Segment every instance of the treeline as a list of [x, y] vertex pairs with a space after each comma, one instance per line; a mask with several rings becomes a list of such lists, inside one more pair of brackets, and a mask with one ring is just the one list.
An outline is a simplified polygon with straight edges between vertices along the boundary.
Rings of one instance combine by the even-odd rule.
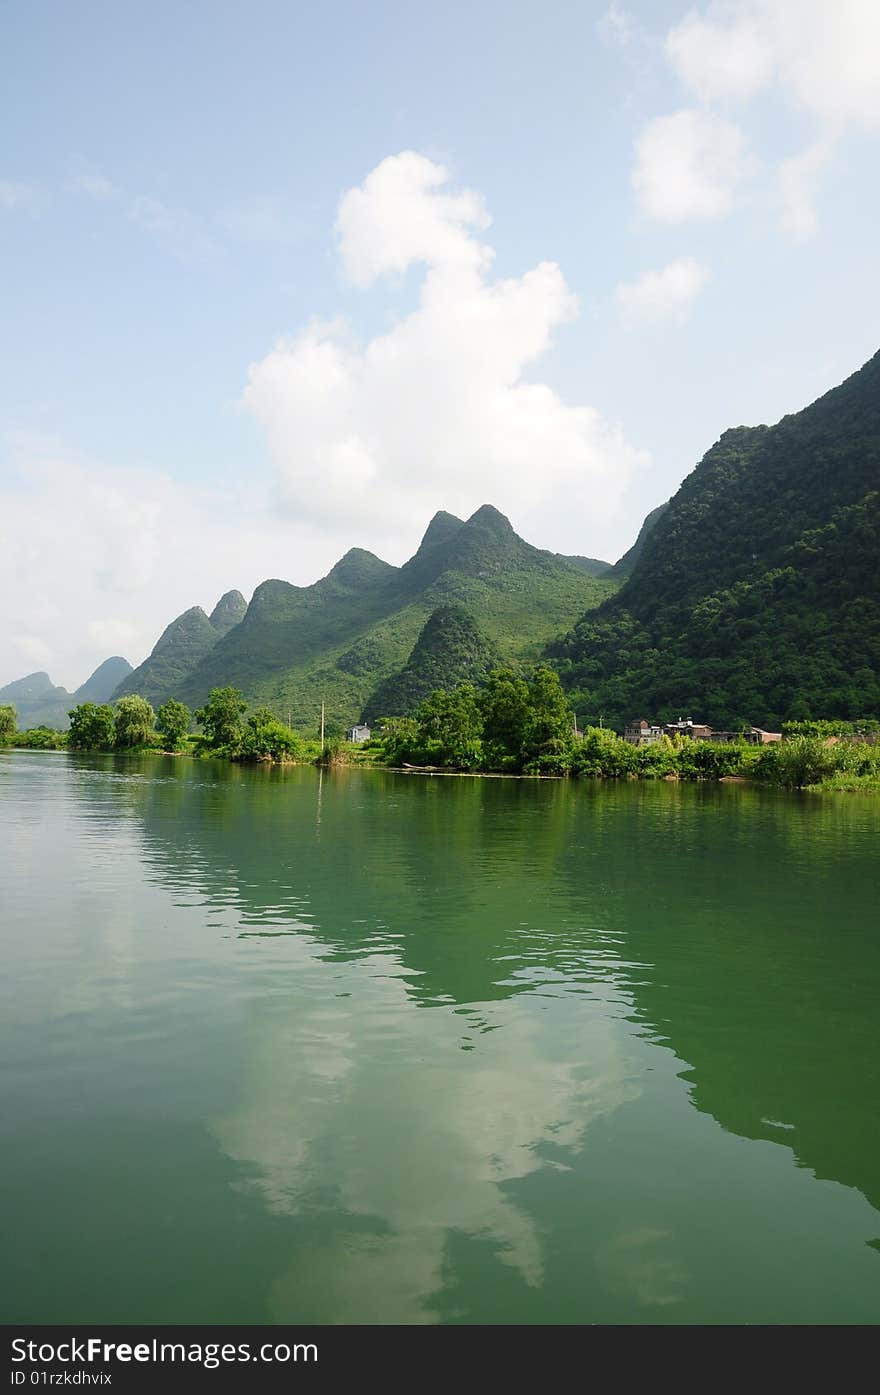
[[[358, 747], [355, 759], [378, 757], [381, 764], [466, 772], [564, 776], [611, 779], [676, 779], [705, 782], [738, 776], [782, 788], [824, 787], [841, 789], [880, 788], [880, 728], [876, 721], [859, 724], [820, 720], [788, 723], [784, 741], [757, 747], [743, 741], [723, 744], [669, 736], [651, 745], [634, 746], [608, 728], [589, 726], [578, 732], [557, 672], [541, 665], [528, 675], [495, 669], [481, 688], [469, 683], [435, 692], [421, 703], [413, 717], [384, 719], [366, 751]], [[91, 751], [180, 751], [241, 761], [319, 761], [330, 764], [352, 758], [334, 736], [321, 748], [317, 741], [308, 741], [261, 706], [250, 713], [241, 691], [229, 687], [213, 689], [205, 706], [193, 713], [182, 703], [171, 699], [156, 710], [138, 695], [122, 697], [113, 706], [84, 703], [71, 710], [69, 734], [41, 728], [17, 734], [14, 707], [0, 707], [0, 744]]]
[[[170, 699], [156, 709], [140, 695], [121, 696], [114, 704], [81, 703], [69, 711], [70, 727], [66, 734], [40, 728], [22, 733], [16, 732], [15, 708], [0, 708], [0, 742], [48, 750], [66, 745], [69, 750], [110, 752], [159, 750], [169, 752], [187, 751], [195, 755], [208, 754], [242, 761], [311, 759], [320, 752], [316, 742], [310, 743], [278, 720], [268, 708], [260, 707], [250, 712], [242, 693], [233, 687], [213, 689], [205, 705], [194, 713], [180, 701]], [[196, 734], [190, 733], [194, 723], [202, 730]]]
[[494, 671], [482, 689], [465, 683], [449, 691], [438, 691], [421, 703], [414, 717], [385, 719], [376, 740], [387, 764], [490, 773], [565, 775], [577, 777], [712, 780], [739, 776], [791, 789], [823, 784], [846, 788], [880, 783], [880, 747], [847, 732], [832, 741], [828, 727], [838, 734], [845, 723], [797, 723], [785, 741], [758, 748], [744, 741], [724, 744], [669, 736], [652, 745], [635, 746], [607, 728], [589, 727], [578, 733], [556, 672], [540, 666], [527, 679], [506, 671]]

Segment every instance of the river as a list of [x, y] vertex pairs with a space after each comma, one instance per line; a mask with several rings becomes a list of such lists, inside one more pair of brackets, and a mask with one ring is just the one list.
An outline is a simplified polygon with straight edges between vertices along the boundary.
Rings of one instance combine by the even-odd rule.
[[0, 751], [0, 859], [4, 974], [0, 986], [0, 1121], [4, 1223], [2, 1315], [7, 1322], [416, 1323], [809, 1323], [880, 1322], [880, 949], [877, 797], [796, 795], [742, 787], [447, 778], [364, 770], [258, 769], [164, 757], [106, 757]]

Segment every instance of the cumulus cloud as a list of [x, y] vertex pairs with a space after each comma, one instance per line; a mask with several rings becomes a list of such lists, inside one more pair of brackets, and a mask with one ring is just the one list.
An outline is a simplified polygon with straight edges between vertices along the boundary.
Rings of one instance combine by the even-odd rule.
[[667, 34], [665, 46], [666, 53], [681, 82], [701, 101], [730, 98], [745, 99], [753, 96], [769, 82], [773, 72], [773, 56], [757, 6], [744, 5], [736, 7], [716, 7], [709, 16], [693, 10]]
[[[352, 545], [366, 546], [398, 564], [411, 554], [432, 514], [441, 507], [465, 516], [487, 501], [499, 506], [529, 540], [558, 550], [598, 555], [629, 532], [618, 507], [631, 474], [648, 460], [593, 405], [571, 404], [531, 375], [559, 329], [578, 312], [559, 266], [546, 261], [513, 278], [493, 277], [493, 250], [480, 238], [489, 218], [477, 193], [450, 190], [448, 172], [420, 155], [408, 154], [384, 162], [340, 202], [336, 233], [341, 269], [351, 282], [365, 289], [419, 267], [414, 306], [388, 329], [362, 344], [342, 321], [309, 324], [251, 366], [242, 403], [265, 430], [271, 462], [265, 481], [249, 477], [235, 493], [175, 481], [161, 472], [86, 459], [58, 442], [21, 436], [10, 444], [0, 488], [0, 628], [4, 635], [0, 683], [38, 665], [71, 689], [113, 650], [139, 663], [169, 620], [194, 603], [210, 609], [222, 592], [236, 586], [248, 596], [259, 582], [274, 575], [303, 585], [315, 581]], [[187, 255], [203, 229], [156, 202], [140, 199], [131, 214], [176, 255]]]
[[692, 257], [684, 257], [671, 262], [661, 269], [644, 272], [635, 282], [619, 284], [615, 293], [618, 304], [625, 318], [632, 321], [672, 319], [678, 322], [684, 321], [695, 299], [709, 277], [709, 269]]
[[449, 191], [449, 171], [421, 155], [407, 152], [385, 160], [341, 200], [337, 223], [338, 251], [343, 272], [354, 285], [367, 288], [383, 278], [403, 276], [414, 264], [424, 268], [415, 310], [363, 345], [342, 322], [312, 323], [250, 366], [243, 403], [263, 427], [277, 468], [280, 498], [292, 513], [330, 528], [345, 520], [369, 530], [405, 531], [440, 507], [466, 514], [488, 500], [530, 526], [533, 534], [552, 519], [557, 545], [583, 548], [594, 522], [612, 518], [631, 472], [645, 458], [592, 406], [566, 404], [552, 388], [526, 376], [551, 344], [554, 332], [577, 314], [577, 303], [556, 263], [544, 262], [515, 278], [492, 278], [493, 251], [476, 236], [490, 223], [481, 198], [474, 191]]
[[485, 230], [491, 223], [480, 196], [473, 191], [449, 192], [443, 190], [450, 176], [446, 168], [413, 151], [385, 159], [369, 174], [362, 185], [347, 192], [341, 200], [337, 220], [338, 247], [344, 271], [356, 286], [367, 287], [380, 277], [390, 273], [403, 274], [415, 261], [433, 267], [444, 266], [486, 271], [493, 258], [492, 250], [474, 239], [472, 229]]
[[681, 82], [702, 100], [751, 97], [774, 81], [794, 103], [832, 123], [851, 122], [872, 130], [880, 129], [880, 9], [874, 0], [737, 0], [733, 3], [711, 4], [702, 12], [693, 10], [667, 35], [666, 51]]
[[772, 86], [793, 107], [807, 113], [817, 123], [818, 135], [803, 151], [782, 162], [776, 172], [784, 227], [797, 239], [808, 237], [816, 226], [815, 201], [821, 173], [831, 159], [839, 137], [849, 128], [870, 133], [880, 132], [880, 8], [875, 0], [729, 0], [691, 11], [666, 35], [665, 52], [676, 74], [689, 93], [703, 103], [747, 102]]
[[738, 184], [755, 170], [755, 161], [748, 151], [743, 133], [735, 124], [711, 112], [694, 108], [655, 118], [646, 124], [636, 142], [636, 161], [632, 176], [632, 184], [642, 210], [655, 220], [672, 224], [695, 218], [716, 218], [732, 209]]

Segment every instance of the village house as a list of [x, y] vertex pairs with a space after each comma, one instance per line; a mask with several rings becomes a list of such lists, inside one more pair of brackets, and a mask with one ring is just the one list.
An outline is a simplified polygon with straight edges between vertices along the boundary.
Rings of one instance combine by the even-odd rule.
[[371, 734], [371, 728], [364, 724], [356, 724], [347, 730], [346, 735], [346, 739], [352, 743], [363, 743], [370, 740]]
[[677, 722], [664, 724], [664, 732], [671, 737], [679, 735], [698, 740], [707, 740], [712, 738], [712, 728], [706, 724], [694, 723], [693, 719], [689, 717], [687, 719], [679, 718]]
[[627, 724], [624, 731], [624, 739], [631, 744], [639, 746], [654, 744], [662, 739], [663, 733], [662, 727], [658, 725], [652, 725], [644, 720], [638, 720]]
[[782, 740], [782, 734], [753, 727], [736, 730], [715, 730], [707, 724], [695, 722], [691, 717], [662, 725], [653, 725], [642, 719], [629, 722], [624, 728], [624, 739], [637, 746], [653, 744], [666, 736], [671, 738], [679, 737], [722, 744], [744, 741], [749, 744], [758, 745], [768, 744]]

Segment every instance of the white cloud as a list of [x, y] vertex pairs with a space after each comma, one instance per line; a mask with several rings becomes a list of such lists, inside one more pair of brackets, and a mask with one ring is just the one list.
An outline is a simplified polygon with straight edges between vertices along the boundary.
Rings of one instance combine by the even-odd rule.
[[665, 46], [667, 55], [681, 82], [701, 101], [730, 98], [749, 98], [762, 89], [770, 79], [774, 64], [773, 54], [757, 5], [713, 7], [707, 17], [693, 10], [668, 33]]
[[474, 238], [471, 229], [485, 230], [491, 222], [480, 196], [473, 191], [443, 192], [450, 176], [446, 168], [415, 152], [407, 151], [382, 161], [367, 177], [362, 185], [347, 192], [340, 202], [337, 223], [339, 253], [345, 273], [354, 284], [364, 288], [386, 273], [403, 274], [413, 263], [487, 270], [494, 253]]
[[619, 284], [615, 293], [618, 304], [625, 317], [630, 320], [672, 319], [683, 322], [697, 296], [709, 277], [709, 269], [690, 256], [673, 261], [661, 269], [644, 272], [635, 282]]
[[755, 171], [755, 161], [747, 151], [745, 136], [736, 125], [711, 112], [698, 109], [685, 109], [670, 115], [654, 118], [645, 125], [636, 142], [636, 162], [631, 182], [643, 212], [659, 221], [672, 224], [692, 218], [714, 218], [729, 212], [733, 205], [737, 185]]
[[22, 182], [0, 180], [0, 208], [10, 211], [35, 207], [39, 197], [37, 189], [32, 185]]
[[783, 226], [797, 240], [806, 240], [815, 232], [817, 221], [815, 203], [820, 176], [833, 156], [834, 142], [829, 138], [822, 138], [798, 154], [782, 162], [779, 171], [779, 186]]
[[252, 480], [237, 495], [181, 484], [158, 471], [124, 469], [82, 457], [59, 442], [24, 434], [12, 439], [3, 463], [0, 490], [0, 631], [4, 638], [0, 664], [0, 686], [37, 666], [48, 670], [54, 681], [74, 690], [110, 653], [122, 653], [135, 664], [144, 658], [170, 619], [196, 603], [210, 610], [223, 592], [236, 587], [248, 596], [259, 582], [273, 575], [309, 583], [325, 572], [352, 541], [349, 537], [314, 538], [308, 531], [267, 511]]
[[666, 55], [684, 87], [703, 103], [745, 101], [772, 87], [792, 106], [810, 115], [818, 125], [818, 135], [804, 151], [782, 162], [776, 172], [783, 225], [797, 240], [809, 237], [816, 226], [815, 200], [820, 172], [831, 160], [837, 141], [847, 128], [873, 133], [880, 132], [880, 4], [875, 0], [729, 0], [689, 12], [666, 36]]
[[[566, 404], [552, 388], [527, 376], [578, 306], [557, 265], [543, 262], [519, 277], [492, 279], [492, 251], [473, 235], [489, 221], [477, 194], [448, 192], [445, 170], [413, 154], [385, 163], [340, 203], [339, 254], [350, 277], [365, 286], [382, 277], [402, 275], [415, 261], [425, 265], [414, 310], [362, 346], [342, 323], [312, 324], [252, 365], [243, 401], [267, 433], [275, 483], [247, 478], [234, 493], [174, 481], [163, 473], [86, 459], [56, 441], [22, 436], [11, 442], [0, 483], [0, 683], [39, 665], [72, 690], [112, 651], [139, 663], [170, 619], [195, 603], [209, 610], [222, 592], [236, 586], [248, 596], [259, 582], [274, 575], [304, 585], [318, 579], [351, 545], [365, 546], [398, 564], [413, 552], [432, 513], [442, 507], [466, 516], [485, 501], [498, 505], [529, 540], [560, 550], [600, 555], [616, 520], [625, 486], [646, 457], [592, 406]], [[163, 206], [140, 200], [137, 215], [174, 249], [178, 225]]]
[[71, 192], [85, 195], [99, 202], [104, 202], [114, 199], [119, 192], [111, 181], [99, 173], [82, 173], [70, 177], [66, 183], [66, 188]]
[[735, 0], [731, 3], [709, 5], [703, 12], [693, 10], [667, 35], [666, 51], [679, 78], [700, 100], [747, 99], [774, 81], [791, 101], [830, 123], [852, 122], [870, 130], [880, 129], [880, 8], [875, 0]]
[[341, 323], [313, 323], [250, 366], [243, 402], [264, 428], [278, 472], [280, 494], [289, 511], [329, 528], [344, 522], [365, 532], [413, 535], [413, 527], [440, 507], [466, 514], [488, 500], [540, 537], [543, 523], [559, 545], [584, 550], [593, 525], [613, 516], [632, 469], [645, 458], [592, 406], [566, 404], [552, 389], [525, 376], [551, 343], [554, 331], [577, 314], [577, 304], [556, 264], [543, 262], [518, 278], [491, 280], [492, 250], [473, 235], [489, 221], [479, 195], [469, 191], [449, 193], [447, 170], [411, 151], [381, 162], [360, 187], [345, 194], [340, 205], [337, 229], [340, 258], [348, 279], [365, 288], [383, 276], [401, 276], [414, 262], [426, 265], [416, 308], [387, 332], [360, 346]]

